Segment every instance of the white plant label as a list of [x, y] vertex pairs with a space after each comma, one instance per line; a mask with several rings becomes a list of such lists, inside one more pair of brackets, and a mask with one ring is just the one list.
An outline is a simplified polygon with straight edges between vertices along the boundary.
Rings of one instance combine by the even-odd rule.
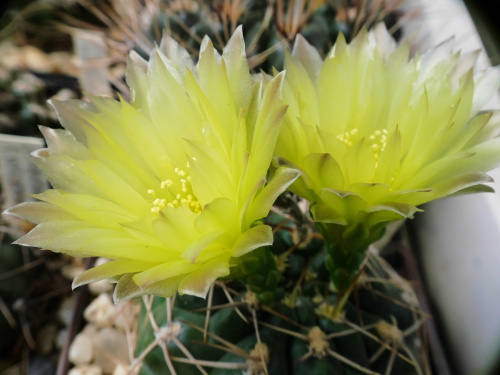
[[2, 194], [2, 200], [1, 205], [3, 210], [23, 202], [34, 199], [29, 194], [39, 193], [45, 191], [49, 186], [48, 182], [43, 174], [31, 161], [29, 157], [32, 152], [38, 149], [43, 148], [45, 144], [43, 139], [32, 137], [25, 137], [0, 134], [0, 183]]

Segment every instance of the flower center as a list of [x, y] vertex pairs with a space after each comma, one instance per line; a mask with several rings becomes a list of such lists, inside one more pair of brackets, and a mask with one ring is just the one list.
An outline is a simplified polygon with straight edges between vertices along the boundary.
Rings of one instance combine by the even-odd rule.
[[[372, 150], [374, 159], [377, 163], [381, 152], [386, 148], [388, 132], [385, 128], [381, 130], [375, 130], [372, 134], [368, 136], [369, 148]], [[336, 138], [346, 145], [350, 149], [359, 139], [359, 132], [358, 128], [354, 128], [349, 131], [342, 134], [337, 135]]]
[[359, 129], [355, 128], [350, 131], [342, 134], [337, 135], [336, 138], [346, 145], [349, 148], [353, 146], [355, 141], [355, 139], [358, 133], [358, 130]]
[[375, 161], [378, 161], [380, 154], [385, 148], [387, 143], [387, 138], [388, 132], [385, 128], [381, 131], [377, 129], [373, 134], [369, 136], [370, 146], [369, 146], [372, 151], [374, 155]]
[[176, 207], [185, 206], [191, 209], [194, 213], [201, 214], [201, 205], [194, 195], [192, 189], [189, 172], [189, 162], [186, 163], [187, 169], [175, 168], [174, 170], [175, 174], [171, 178], [161, 182], [159, 190], [149, 189], [148, 194], [154, 198], [152, 204], [151, 213], [158, 214], [165, 206], [170, 207]]

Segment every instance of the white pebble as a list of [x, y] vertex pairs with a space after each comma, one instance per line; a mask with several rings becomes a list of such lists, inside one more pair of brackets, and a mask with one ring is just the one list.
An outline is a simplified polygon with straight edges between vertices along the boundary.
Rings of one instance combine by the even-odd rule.
[[81, 333], [93, 339], [96, 336], [99, 329], [99, 328], [92, 324], [87, 324], [83, 329]]
[[66, 278], [70, 280], [73, 280], [74, 278], [85, 270], [85, 268], [79, 265], [71, 264], [67, 264], [61, 268], [61, 274]]
[[90, 337], [80, 332], [74, 339], [70, 347], [68, 356], [70, 362], [76, 365], [82, 365], [90, 363], [93, 357], [93, 345], [92, 341]]
[[94, 342], [94, 363], [100, 366], [105, 374], [106, 373], [112, 374], [118, 364], [129, 363], [128, 348], [127, 339], [124, 333], [112, 328], [104, 328], [99, 331]]
[[129, 366], [124, 365], [122, 364], [118, 364], [115, 368], [112, 374], [113, 375], [127, 375], [129, 372]]
[[115, 321], [114, 323], [115, 327], [123, 331], [131, 330], [136, 320], [136, 318], [140, 310], [140, 306], [132, 300], [128, 300], [120, 303], [117, 307], [117, 311]]
[[100, 367], [96, 365], [81, 365], [83, 366], [78, 366], [72, 369], [68, 372], [68, 375], [102, 375], [102, 371]]
[[114, 304], [113, 304], [109, 295], [105, 293], [101, 293], [97, 298], [92, 301], [88, 307], [84, 310], [84, 316], [87, 321], [96, 325], [99, 327], [108, 327], [112, 325], [114, 320], [114, 317], [116, 313], [116, 308]]
[[102, 280], [92, 283], [88, 284], [89, 290], [93, 295], [98, 295], [102, 293], [109, 292], [113, 289], [113, 285], [110, 281], [105, 279], [106, 280]]

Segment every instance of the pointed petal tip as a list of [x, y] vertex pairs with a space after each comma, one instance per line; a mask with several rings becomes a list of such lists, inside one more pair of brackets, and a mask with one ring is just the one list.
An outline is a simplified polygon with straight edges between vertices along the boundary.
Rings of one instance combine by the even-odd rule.
[[155, 47], [159, 47], [164, 46], [164, 45], [173, 41], [177, 44], [177, 40], [176, 42], [167, 31], [165, 28], [162, 32], [162, 34], [160, 42], [160, 46], [157, 46], [156, 41], [155, 43]]
[[76, 289], [78, 287], [82, 285], [83, 284], [78, 283], [77, 281], [78, 275], [73, 281], [71, 287], [72, 291]]
[[48, 138], [52, 138], [56, 137], [56, 130], [43, 125], [38, 125], [38, 127], [43, 136], [47, 141]]
[[28, 203], [29, 202], [24, 202], [22, 203], [17, 205], [6, 209], [0, 214], [5, 215], [10, 215], [21, 218], [21, 217], [17, 211], [18, 211], [17, 207], [24, 205]]
[[244, 40], [243, 31], [243, 25], [240, 24], [235, 30], [231, 38], [231, 39], [236, 37], [236, 38]]
[[277, 73], [273, 79], [276, 79], [282, 81], [285, 79], [286, 74], [286, 70], [284, 70], [282, 71], [278, 73]]
[[15, 207], [16, 206], [9, 208], [5, 209], [2, 213], [2, 215], [14, 215], [16, 214], [12, 211]]
[[223, 49], [223, 57], [234, 55], [236, 52], [237, 59], [244, 58], [246, 59], [245, 43], [242, 26], [240, 25], [234, 32], [230, 38], [226, 45]]
[[49, 99], [48, 98], [47, 103], [55, 110], [56, 110], [57, 100], [55, 99], [51, 99], [53, 98]]
[[[90, 270], [88, 270], [80, 273], [74, 278], [71, 286], [73, 290], [81, 286], [83, 286], [89, 284], [93, 282], [93, 280], [85, 277], [88, 273], [86, 272]], [[93, 268], [89, 269], [91, 270], [95, 269]]]
[[31, 152], [30, 155], [30, 159], [42, 159], [46, 158], [50, 156], [50, 153], [47, 148], [43, 148], [45, 149], [39, 149]]
[[116, 305], [125, 300], [127, 299], [125, 298], [120, 298], [117, 293], [117, 291], [118, 287], [116, 285], [113, 291], [112, 299], [114, 304]]
[[346, 44], [347, 44], [346, 38], [344, 33], [341, 31], [340, 31], [337, 36], [337, 38], [335, 44], [337, 44], [339, 42]]
[[195, 296], [206, 300], [208, 294], [209, 288], [206, 288], [206, 290], [199, 292], [201, 291], [194, 290], [187, 288], [178, 291], [179, 295], [186, 295]]
[[300, 44], [304, 43], [310, 45], [306, 38], [300, 33], [299, 32], [296, 36], [296, 38], [294, 44], [294, 49], [296, 44]]
[[30, 246], [30, 244], [25, 243], [22, 241], [20, 240], [22, 240], [24, 236], [22, 237], [21, 237], [13, 242], [11, 243], [15, 245], [26, 246]]
[[202, 39], [201, 44], [200, 42], [200, 47], [199, 51], [200, 57], [202, 53], [207, 49], [208, 45], [212, 43], [211, 40], [208, 36], [209, 35], [205, 35]]
[[292, 56], [298, 59], [306, 70], [311, 79], [315, 80], [322, 66], [323, 60], [318, 51], [315, 47], [308, 42], [306, 38], [299, 34], [298, 34], [295, 41], [292, 52]]
[[373, 31], [376, 32], [378, 32], [389, 33], [389, 32], [385, 23], [383, 22], [379, 22], [373, 27]]
[[285, 76], [286, 71], [282, 71], [272, 78], [272, 79], [266, 87], [265, 90], [267, 91], [268, 86], [270, 90], [278, 90], [280, 96], [281, 98], [281, 94]]
[[291, 176], [292, 183], [302, 175], [302, 171], [298, 170], [300, 169], [292, 168], [287, 168], [290, 170], [289, 172]]

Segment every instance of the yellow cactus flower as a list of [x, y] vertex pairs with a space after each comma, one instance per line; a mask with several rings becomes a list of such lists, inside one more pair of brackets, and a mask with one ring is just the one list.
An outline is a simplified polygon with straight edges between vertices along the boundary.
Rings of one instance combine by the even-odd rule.
[[411, 58], [408, 43], [402, 43], [398, 47], [383, 25], [370, 32], [363, 31], [348, 45], [341, 34], [323, 62], [315, 49], [301, 37], [297, 39], [293, 52], [286, 57], [286, 77], [283, 96], [289, 107], [277, 144], [275, 154], [283, 162], [298, 167], [303, 173], [290, 189], [311, 202], [311, 211], [315, 221], [349, 227], [361, 223], [371, 231], [389, 221], [410, 217], [417, 211], [420, 204], [491, 181], [485, 173], [497, 165], [500, 159], [500, 139], [491, 137], [498, 134], [499, 122], [491, 112], [478, 114], [479, 109], [500, 85], [499, 71], [496, 67], [474, 75], [472, 67], [475, 55], [461, 56], [457, 53], [451, 53], [446, 43], [424, 54]]
[[77, 286], [106, 278], [119, 279], [114, 293], [117, 301], [143, 294], [170, 296], [176, 292], [204, 297], [214, 280], [228, 275], [237, 258], [273, 241], [271, 228], [258, 221], [267, 215], [274, 200], [300, 175], [296, 170], [281, 167], [268, 182], [266, 178], [282, 118], [286, 110], [281, 100], [282, 73], [266, 85], [252, 80], [247, 63], [242, 32], [239, 27], [220, 56], [208, 39], [204, 40], [196, 67], [185, 49], [166, 36], [147, 63], [133, 52], [128, 62], [127, 79], [131, 89], [131, 102], [88, 95], [90, 102], [80, 101], [53, 102], [65, 130], [41, 128], [49, 147], [33, 153], [33, 161], [45, 173], [54, 188], [34, 197], [41, 201], [24, 203], [6, 211], [37, 224], [36, 228], [15, 242], [80, 257], [99, 256], [113, 260], [76, 276], [73, 286]]

